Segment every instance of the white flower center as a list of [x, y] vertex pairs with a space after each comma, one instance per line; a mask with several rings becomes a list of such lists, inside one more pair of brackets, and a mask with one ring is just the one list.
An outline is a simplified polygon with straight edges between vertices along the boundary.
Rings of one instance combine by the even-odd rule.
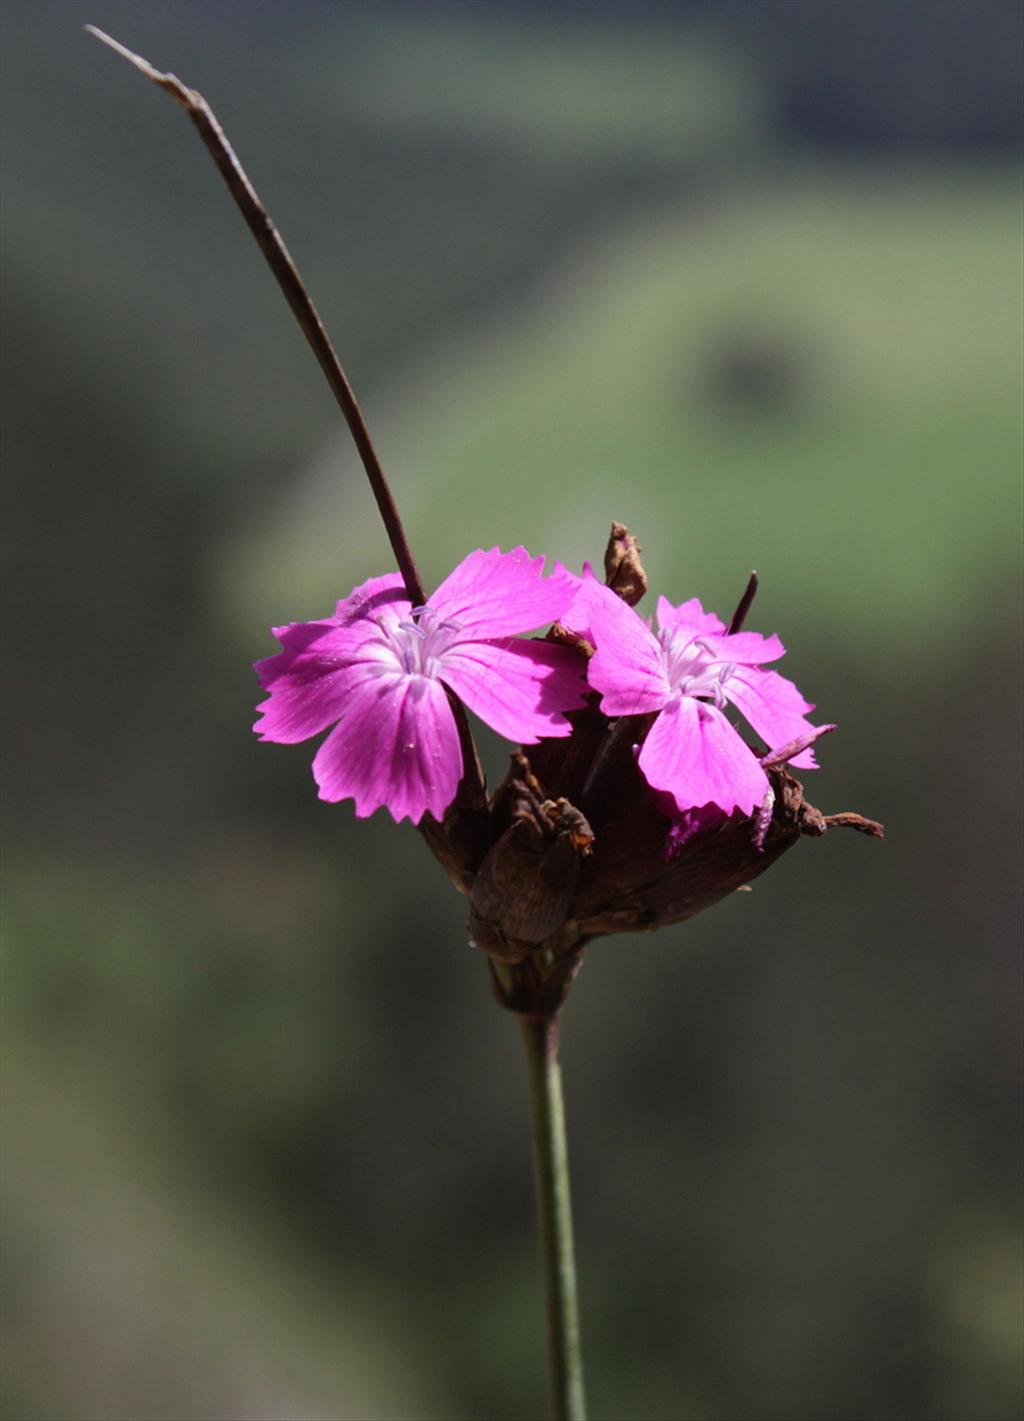
[[684, 629], [666, 628], [659, 632], [665, 675], [673, 689], [683, 695], [710, 700], [720, 709], [724, 709], [728, 697], [727, 684], [736, 669], [736, 663], [716, 656], [702, 637], [694, 637]]
[[440, 673], [440, 663], [444, 653], [456, 640], [462, 629], [457, 621], [443, 619], [430, 607], [413, 608], [410, 617], [401, 621], [380, 625], [402, 670], [411, 676], [421, 676], [436, 680]]

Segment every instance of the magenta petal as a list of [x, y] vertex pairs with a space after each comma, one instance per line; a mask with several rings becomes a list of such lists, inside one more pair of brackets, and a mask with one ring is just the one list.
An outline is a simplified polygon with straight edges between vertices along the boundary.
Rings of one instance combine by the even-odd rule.
[[559, 619], [572, 600], [575, 580], [563, 570], [548, 578], [542, 578], [544, 557], [532, 558], [522, 546], [504, 554], [496, 547], [487, 551], [473, 551], [461, 562], [430, 597], [428, 605], [440, 618], [458, 624], [465, 640], [487, 639], [531, 631]]
[[260, 717], [253, 728], [262, 739], [282, 743], [296, 743], [317, 734], [342, 715], [352, 688], [384, 668], [392, 670], [396, 662], [378, 628], [372, 624], [341, 628], [333, 622], [295, 624], [275, 630], [285, 650], [255, 664], [261, 685], [270, 696], [257, 707]]
[[820, 768], [813, 748], [808, 748], [795, 755], [788, 758], [787, 764], [799, 769], [816, 769]]
[[781, 747], [776, 747], [759, 757], [760, 762], [765, 769], [782, 766], [787, 763], [797, 763], [811, 745], [824, 735], [834, 732], [839, 727], [835, 724], [827, 724], [823, 726], [814, 727], [803, 735]]
[[740, 632], [732, 635], [702, 635], [701, 642], [717, 660], [734, 662], [742, 664], [758, 664], [777, 660], [785, 654], [785, 648], [776, 635], [765, 637], [755, 632]]
[[770, 783], [758, 761], [717, 707], [686, 696], [675, 696], [657, 718], [641, 750], [638, 763], [650, 786], [671, 792], [681, 811], [713, 803], [728, 814], [737, 809], [749, 815], [762, 804]]
[[355, 588], [350, 595], [336, 604], [335, 619], [345, 625], [370, 617], [398, 620], [408, 618], [412, 606], [405, 592], [401, 573], [393, 573], [369, 579]]
[[573, 604], [573, 612], [581, 624], [586, 622], [588, 639], [596, 646], [596, 653], [589, 662], [587, 674], [591, 686], [602, 694], [602, 711], [609, 716], [640, 714], [660, 709], [672, 693], [664, 673], [661, 648], [656, 638], [639, 615], [619, 597], [591, 576], [583, 579]]
[[346, 711], [353, 689], [375, 675], [366, 665], [345, 667], [326, 672], [312, 679], [285, 676], [275, 683], [269, 698], [256, 707], [260, 718], [252, 727], [262, 740], [285, 744], [297, 743], [318, 734], [339, 718]]
[[290, 672], [303, 655], [336, 628], [336, 624], [332, 619], [308, 623], [295, 623], [273, 628], [273, 634], [283, 646], [282, 651], [254, 663], [253, 668], [257, 674], [261, 688], [268, 689], [282, 676]]
[[556, 561], [554, 565], [555, 575], [563, 575], [571, 579], [573, 590], [572, 599], [559, 618], [560, 622], [578, 636], [583, 637], [594, 646], [595, 640], [590, 629], [590, 612], [591, 586], [602, 586], [595, 577], [590, 562], [584, 562], [582, 577], [577, 576]]
[[[805, 700], [794, 683], [773, 671], [765, 671], [754, 667], [738, 666], [725, 685], [725, 694], [736, 706], [769, 748], [783, 746], [815, 729], [806, 718], [807, 713], [814, 710], [814, 706]], [[800, 768], [817, 768], [813, 749], [808, 748], [792, 759], [791, 763]]]
[[356, 817], [365, 817], [386, 806], [396, 821], [408, 818], [418, 824], [425, 811], [440, 819], [454, 797], [462, 771], [462, 756], [453, 716], [443, 685], [421, 676], [378, 676], [357, 687], [348, 699], [345, 716], [326, 739], [313, 760], [313, 771], [322, 799], [332, 802], [354, 798]]
[[541, 738], [567, 736], [572, 727], [562, 712], [581, 707], [586, 690], [580, 657], [570, 649], [535, 640], [504, 642], [464, 642], [451, 647], [442, 657], [439, 675], [476, 715], [500, 734], [517, 743], [534, 743]]
[[695, 636], [713, 635], [725, 632], [725, 625], [716, 614], [705, 612], [699, 598], [693, 598], [676, 607], [661, 595], [658, 600], [656, 610], [658, 626], [663, 630], [688, 630]]

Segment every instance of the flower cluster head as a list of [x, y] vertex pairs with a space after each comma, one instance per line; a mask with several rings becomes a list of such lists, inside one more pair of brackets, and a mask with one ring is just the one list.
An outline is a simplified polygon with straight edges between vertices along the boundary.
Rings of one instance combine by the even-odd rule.
[[[821, 835], [832, 822], [880, 835], [880, 827], [856, 815], [823, 816], [803, 799], [802, 788], [784, 767], [816, 768], [812, 743], [835, 726], [815, 726], [806, 718], [814, 708], [791, 681], [769, 667], [785, 654], [779, 638], [742, 630], [741, 610], [728, 625], [694, 599], [676, 605], [660, 597], [655, 630], [634, 609], [647, 587], [635, 540], [615, 523], [605, 560], [605, 585], [586, 566], [581, 577], [556, 564], [551, 574], [523, 548], [470, 552], [421, 607], [413, 605], [398, 573], [373, 578], [358, 587], [324, 620], [275, 628], [282, 651], [255, 664], [266, 698], [254, 729], [265, 740], [292, 744], [328, 731], [312, 762], [322, 800], [352, 799], [359, 818], [383, 808], [418, 825], [457, 886], [469, 895], [472, 940], [498, 962], [531, 963], [545, 980], [595, 936], [682, 920], [752, 879], [803, 834]], [[476, 763], [463, 706], [519, 747], [506, 780], [490, 798], [471, 791]], [[737, 712], [763, 746], [751, 746], [729, 717]], [[524, 635], [550, 627], [543, 639]]]

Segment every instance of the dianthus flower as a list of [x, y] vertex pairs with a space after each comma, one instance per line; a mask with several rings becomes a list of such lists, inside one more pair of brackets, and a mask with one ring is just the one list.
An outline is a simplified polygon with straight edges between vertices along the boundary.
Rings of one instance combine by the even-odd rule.
[[520, 744], [571, 734], [571, 725], [562, 712], [580, 706], [584, 690], [578, 659], [561, 646], [513, 637], [559, 619], [572, 600], [577, 579], [562, 571], [543, 579], [543, 561], [520, 547], [504, 554], [497, 548], [469, 553], [421, 607], [413, 608], [398, 573], [367, 580], [338, 604], [332, 618], [273, 629], [284, 650], [255, 664], [262, 688], [269, 693], [254, 729], [262, 739], [282, 743], [301, 742], [335, 725], [312, 761], [320, 798], [332, 802], [352, 797], [359, 818], [385, 805], [397, 822], [407, 817], [417, 824], [427, 811], [439, 820], [454, 797], [463, 769], [463, 756], [448, 693], [449, 689], [498, 733]]
[[656, 715], [639, 751], [638, 765], [652, 788], [670, 793], [681, 813], [712, 804], [728, 815], [737, 810], [749, 815], [765, 807], [771, 789], [766, 770], [723, 713], [731, 703], [772, 750], [792, 750], [781, 757], [802, 768], [817, 768], [811, 743], [825, 728], [812, 726], [805, 715], [814, 709], [792, 682], [762, 666], [785, 655], [779, 637], [741, 631], [729, 635], [724, 623], [694, 598], [676, 607], [662, 596], [657, 603], [657, 633], [628, 605], [586, 570], [566, 622], [597, 648], [588, 665], [588, 682], [602, 695], [601, 711], [608, 717]]

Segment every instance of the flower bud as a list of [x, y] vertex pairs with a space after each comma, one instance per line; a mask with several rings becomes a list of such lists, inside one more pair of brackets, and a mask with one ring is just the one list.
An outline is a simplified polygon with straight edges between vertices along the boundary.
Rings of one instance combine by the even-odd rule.
[[648, 585], [646, 574], [640, 561], [641, 548], [636, 538], [629, 534], [626, 525], [613, 521], [609, 539], [604, 556], [604, 566], [607, 586], [629, 605], [635, 606], [646, 593]]

